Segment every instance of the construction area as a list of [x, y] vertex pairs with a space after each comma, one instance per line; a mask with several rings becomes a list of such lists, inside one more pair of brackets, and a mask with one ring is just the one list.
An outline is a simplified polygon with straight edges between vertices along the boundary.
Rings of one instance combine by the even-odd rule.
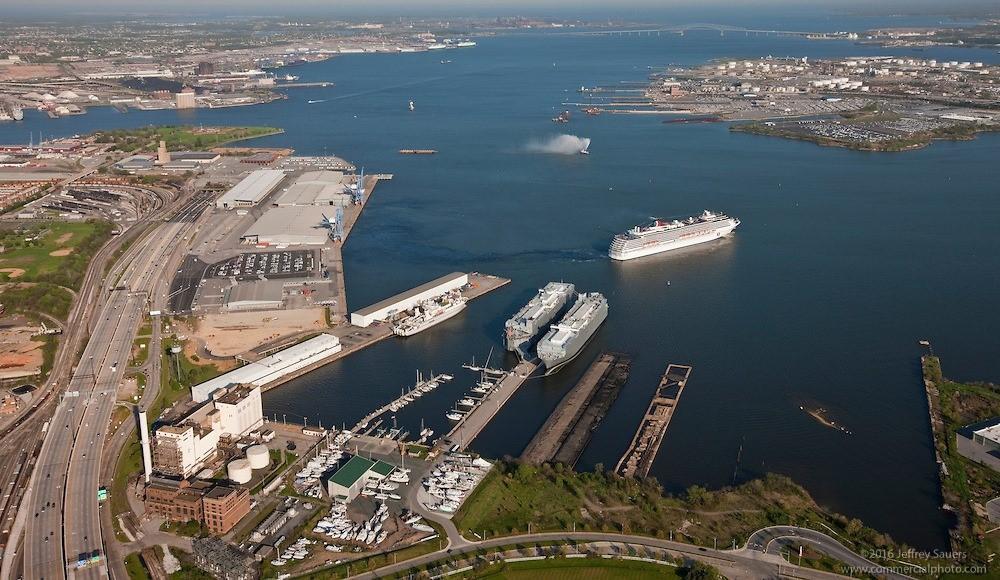
[[523, 461], [536, 464], [552, 461], [572, 467], [576, 464], [589, 442], [592, 434], [611, 407], [628, 378], [631, 365], [631, 358], [621, 353], [602, 353], [591, 365], [579, 381], [562, 400], [530, 442], [521, 455]]
[[692, 366], [669, 364], [629, 446], [615, 467], [615, 472], [624, 477], [647, 477], [665, 435], [666, 430], [674, 414], [688, 379], [692, 371]]

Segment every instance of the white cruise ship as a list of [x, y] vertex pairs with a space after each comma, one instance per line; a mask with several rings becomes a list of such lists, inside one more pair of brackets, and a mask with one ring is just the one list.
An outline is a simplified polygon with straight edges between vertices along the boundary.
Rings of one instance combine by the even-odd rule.
[[608, 254], [610, 258], [617, 260], [627, 260], [676, 249], [714, 240], [728, 235], [741, 223], [739, 219], [705, 210], [700, 216], [687, 218], [682, 220], [670, 220], [658, 219], [651, 223], [643, 226], [637, 226], [621, 234], [616, 235], [610, 246]]
[[461, 293], [456, 291], [437, 298], [425, 301], [413, 309], [412, 313], [396, 321], [393, 325], [393, 333], [399, 336], [411, 336], [449, 319], [464, 310], [467, 300]]

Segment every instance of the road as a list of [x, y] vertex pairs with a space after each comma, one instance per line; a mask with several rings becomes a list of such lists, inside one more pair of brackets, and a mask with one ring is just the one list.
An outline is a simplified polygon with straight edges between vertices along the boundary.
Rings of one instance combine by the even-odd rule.
[[[124, 265], [120, 275], [117, 270], [107, 277], [113, 287], [107, 293], [94, 324], [86, 348], [50, 423], [39, 458], [27, 508], [27, 522], [24, 546], [24, 578], [108, 578], [97, 493], [100, 487], [105, 431], [115, 404], [116, 392], [126, 368], [135, 334], [147, 306], [148, 292], [161, 279], [167, 255], [178, 246], [191, 222], [180, 220], [159, 223], [154, 231], [130, 250], [120, 263]], [[76, 569], [78, 556], [96, 552], [101, 557], [99, 562]]]
[[894, 572], [860, 556], [829, 535], [811, 529], [792, 526], [774, 526], [759, 530], [749, 536], [745, 550], [775, 555], [781, 558], [782, 549], [794, 544], [809, 544], [819, 551], [846, 564], [856, 570], [857, 575], [883, 575], [889, 578], [904, 579], [908, 577]]
[[665, 549], [683, 556], [706, 562], [720, 569], [725, 576], [731, 578], [773, 578], [785, 575], [814, 580], [825, 580], [841, 577], [834, 574], [788, 564], [782, 560], [768, 558], [762, 554], [753, 553], [742, 550], [731, 551], [710, 549], [672, 541], [642, 536], [595, 532], [555, 532], [503, 537], [477, 542], [471, 542], [459, 547], [451, 547], [400, 563], [383, 567], [374, 572], [370, 572], [350, 577], [360, 579], [372, 579], [385, 577], [402, 572], [410, 568], [421, 566], [441, 560], [452, 559], [463, 554], [474, 553], [481, 549], [549, 541], [566, 542], [570, 541], [624, 543]]
[[[0, 489], [5, 490], [0, 506], [0, 521], [2, 525], [0, 532], [0, 547], [5, 547], [0, 578], [8, 578], [14, 565], [16, 542], [25, 523], [25, 510], [19, 510], [39, 453], [43, 437], [43, 429], [60, 401], [60, 394], [88, 334], [88, 327], [96, 309], [99, 297], [103, 298], [101, 282], [109, 262], [126, 243], [141, 234], [148, 222], [148, 218], [134, 224], [98, 251], [89, 265], [65, 326], [48, 379], [37, 391], [32, 405], [7, 422], [0, 432]], [[165, 206], [172, 197], [172, 192], [150, 188], [157, 200], [150, 209], [154, 215], [165, 210]]]

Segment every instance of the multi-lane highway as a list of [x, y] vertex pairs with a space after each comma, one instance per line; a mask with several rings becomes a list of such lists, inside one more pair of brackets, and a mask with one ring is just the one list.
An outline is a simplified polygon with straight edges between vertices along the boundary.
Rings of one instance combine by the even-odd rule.
[[[194, 216], [204, 208], [202, 200], [191, 199], [179, 207], [155, 207], [153, 213], [129, 234], [139, 230], [140, 240], [127, 250], [101, 284], [108, 262], [122, 245], [122, 238], [103, 248], [92, 263], [67, 326], [68, 332], [56, 360], [50, 381], [38, 396], [37, 403], [3, 432], [2, 449], [25, 452], [1, 454], [0, 478], [5, 494], [2, 506], [4, 539], [23, 528], [25, 532], [20, 561], [26, 578], [108, 577], [100, 526], [100, 506], [97, 499], [102, 461], [102, 452], [105, 433], [135, 335], [147, 303], [147, 293], [160, 279], [167, 256], [178, 247]], [[13, 536], [5, 553], [3, 574], [12, 576], [16, 541]], [[76, 569], [83, 553], [93, 556], [96, 550], [97, 561]], [[58, 380], [76, 364], [66, 387], [61, 389]], [[158, 191], [162, 200], [170, 200], [169, 192]], [[84, 340], [89, 337], [82, 355], [76, 359]], [[13, 506], [21, 505], [17, 518], [13, 518]], [[164, 223], [163, 216], [171, 214], [175, 217]], [[23, 499], [17, 492], [29, 491]]]

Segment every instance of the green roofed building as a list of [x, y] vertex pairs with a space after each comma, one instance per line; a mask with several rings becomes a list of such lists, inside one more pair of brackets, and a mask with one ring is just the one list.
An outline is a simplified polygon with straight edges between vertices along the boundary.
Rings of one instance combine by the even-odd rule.
[[361, 491], [370, 480], [382, 480], [395, 470], [395, 466], [379, 460], [370, 460], [360, 456], [353, 456], [331, 476], [327, 483], [328, 494], [332, 498], [346, 503], [354, 500]]

